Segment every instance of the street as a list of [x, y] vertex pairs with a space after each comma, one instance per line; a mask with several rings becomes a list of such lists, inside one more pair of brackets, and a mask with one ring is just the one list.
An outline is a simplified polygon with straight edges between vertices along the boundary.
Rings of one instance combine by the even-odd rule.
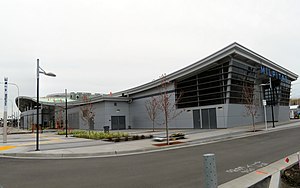
[[203, 154], [210, 153], [216, 153], [218, 177], [218, 183], [221, 184], [241, 176], [253, 170], [274, 162], [300, 150], [300, 139], [299, 141], [300, 127], [238, 139], [180, 149], [135, 155], [81, 159], [42, 160], [26, 159], [12, 159], [0, 158], [0, 184], [5, 188], [13, 188], [20, 187], [25, 188], [44, 187], [42, 188], [59, 187], [73, 188], [80, 187], [126, 187], [130, 188], [149, 187], [168, 187], [177, 188], [187, 187], [191, 188], [196, 187], [203, 187]]

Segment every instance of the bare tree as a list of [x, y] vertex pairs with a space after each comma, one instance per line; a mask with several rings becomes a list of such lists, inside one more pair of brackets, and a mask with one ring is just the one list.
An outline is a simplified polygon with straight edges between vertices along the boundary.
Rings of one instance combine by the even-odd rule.
[[56, 106], [55, 113], [55, 124], [57, 129], [61, 129], [63, 126], [63, 108], [59, 106]]
[[176, 105], [179, 100], [181, 96], [181, 93], [174, 101], [173, 103], [172, 98], [174, 97], [175, 99], [174, 93], [171, 93], [170, 90], [171, 83], [166, 79], [166, 74], [163, 74], [160, 78], [161, 82], [160, 87], [159, 106], [158, 107], [162, 112], [164, 117], [164, 121], [166, 132], [167, 141], [167, 145], [169, 145], [169, 121], [170, 121], [175, 118], [183, 112], [176, 109]]
[[94, 118], [95, 114], [94, 111], [93, 106], [90, 99], [89, 100], [88, 96], [83, 96], [83, 102], [85, 103], [84, 105], [80, 107], [81, 112], [81, 116], [82, 120], [84, 120], [86, 125], [87, 125], [89, 130], [89, 134], [90, 134], [90, 130], [93, 129], [94, 123]]
[[258, 109], [258, 101], [256, 97], [255, 96], [255, 92], [254, 85], [245, 84], [244, 83], [242, 92], [243, 98], [243, 100], [247, 115], [250, 115], [252, 119], [253, 132], [254, 131], [255, 133], [255, 119], [257, 115]]
[[157, 119], [157, 115], [159, 108], [159, 103], [157, 98], [155, 97], [151, 97], [151, 99], [147, 100], [145, 103], [145, 108], [146, 108], [149, 119], [153, 122], [152, 123], [153, 132], [155, 131], [154, 129], [156, 128], [154, 128], [156, 117]]

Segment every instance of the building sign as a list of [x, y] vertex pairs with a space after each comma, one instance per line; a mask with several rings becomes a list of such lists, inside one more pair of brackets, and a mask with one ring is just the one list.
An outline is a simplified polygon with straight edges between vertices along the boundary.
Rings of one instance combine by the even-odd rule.
[[7, 112], [7, 105], [8, 91], [8, 79], [6, 76], [4, 79], [4, 111]]
[[289, 83], [288, 77], [287, 76], [276, 71], [264, 66], [261, 66], [260, 71], [260, 73], [268, 76], [271, 77], [281, 80], [282, 82]]

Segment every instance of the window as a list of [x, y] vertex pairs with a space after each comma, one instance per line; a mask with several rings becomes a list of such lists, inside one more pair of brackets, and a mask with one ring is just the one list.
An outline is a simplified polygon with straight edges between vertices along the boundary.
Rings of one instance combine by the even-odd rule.
[[198, 74], [177, 82], [176, 87], [176, 97], [181, 96], [177, 104], [178, 109], [179, 108], [193, 107], [202, 106], [216, 104], [224, 104], [226, 95], [229, 65], [229, 62], [228, 62], [218, 65]]

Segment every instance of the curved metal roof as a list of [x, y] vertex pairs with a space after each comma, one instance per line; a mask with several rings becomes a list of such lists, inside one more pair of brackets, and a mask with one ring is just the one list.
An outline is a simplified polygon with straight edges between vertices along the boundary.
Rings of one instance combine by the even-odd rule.
[[[243, 46], [235, 42], [226, 47], [203, 59], [186, 67], [168, 75], [166, 75], [166, 81], [173, 81], [180, 78], [190, 74], [200, 69], [208, 66], [225, 57], [233, 54], [237, 54], [252, 61], [267, 67], [271, 68], [276, 71], [284, 74], [288, 76], [293, 81], [297, 79], [298, 75], [275, 63], [262, 56]], [[128, 94], [132, 94], [141, 92], [159, 86], [161, 81], [159, 79], [134, 88], [119, 92], [115, 93], [114, 96], [119, 96], [123, 93]]]
[[[268, 67], [289, 77], [293, 81], [297, 79], [298, 75], [271, 61], [266, 58], [239, 44], [235, 42], [226, 47], [201, 60], [194, 63], [184, 68], [165, 76], [167, 81], [173, 81], [179, 79], [195, 72], [196, 71], [206, 67], [215, 63], [219, 60], [228, 56], [234, 55], [234, 54], [252, 61], [258, 64]], [[109, 100], [112, 101], [125, 101], [129, 102], [131, 99], [127, 97], [120, 97], [124, 94], [129, 95], [141, 92], [159, 86], [161, 81], [158, 79], [151, 82], [130, 89], [115, 93], [111, 96], [95, 96], [90, 98], [92, 103], [97, 102]], [[40, 104], [48, 105], [52, 106], [57, 105], [64, 105], [65, 100], [62, 96], [61, 98], [53, 99], [44, 98], [40, 98]], [[36, 106], [36, 99], [28, 97], [20, 97], [20, 110], [23, 111], [26, 106]], [[73, 106], [86, 104], [82, 101], [68, 101], [68, 105], [73, 105]], [[17, 98], [16, 101], [17, 104]]]
[[[130, 98], [124, 97], [101, 96], [100, 96], [89, 97], [89, 103], [95, 103], [105, 101], [128, 102], [132, 101], [131, 100]], [[39, 99], [39, 103], [42, 105], [51, 106], [60, 106], [64, 107], [65, 105], [65, 98], [61, 97], [51, 98], [53, 97], [42, 97]], [[29, 107], [34, 108], [37, 104], [37, 99], [35, 98], [28, 97], [24, 96], [20, 96], [19, 98], [20, 106], [19, 108], [22, 112], [26, 110], [26, 107]], [[71, 108], [75, 106], [78, 106], [86, 104], [87, 103], [82, 100], [74, 100], [67, 98], [68, 108]], [[18, 102], [18, 98], [16, 98], [16, 105]]]

